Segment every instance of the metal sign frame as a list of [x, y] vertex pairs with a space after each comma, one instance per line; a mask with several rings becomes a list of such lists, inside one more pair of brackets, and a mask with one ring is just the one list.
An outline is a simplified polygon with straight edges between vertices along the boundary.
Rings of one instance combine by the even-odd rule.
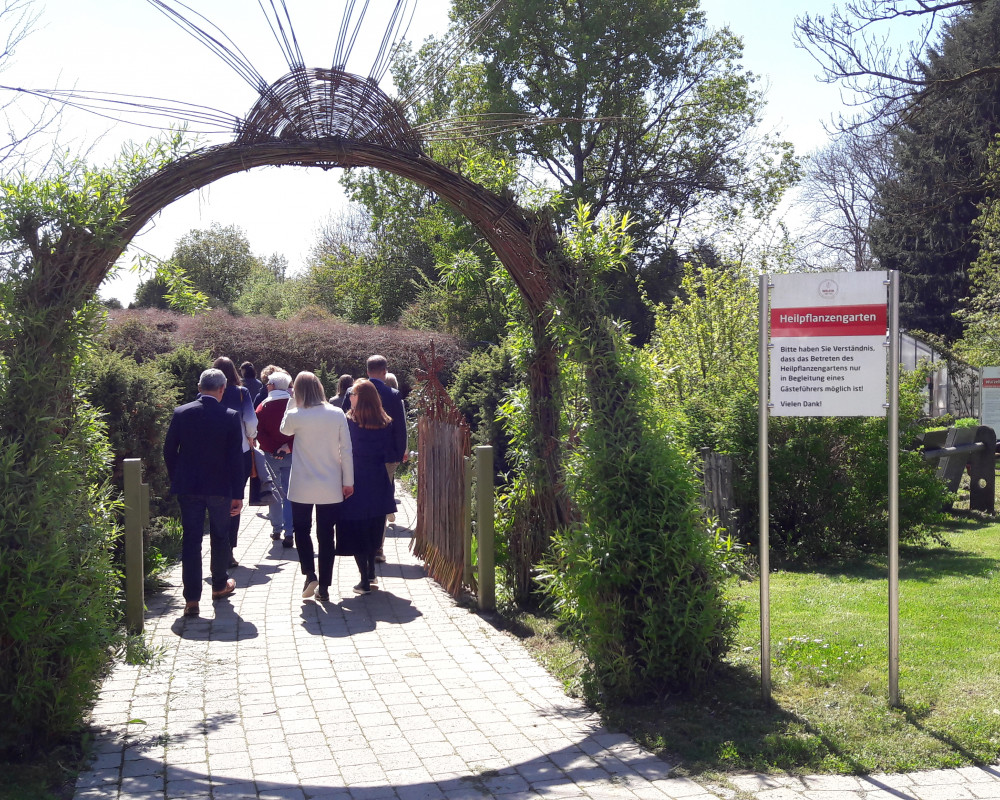
[[[885, 345], [888, 351], [887, 367], [888, 375], [887, 385], [888, 401], [884, 405], [887, 411], [888, 439], [888, 509], [889, 514], [888, 549], [888, 693], [890, 706], [899, 707], [899, 558], [898, 554], [899, 482], [899, 284], [898, 271], [889, 271], [884, 284], [888, 287], [887, 334]], [[762, 274], [759, 280], [759, 403], [758, 425], [759, 447], [759, 552], [760, 574], [761, 688], [763, 700], [770, 702], [772, 693], [770, 639], [769, 530], [769, 467], [770, 351], [773, 345], [770, 341], [770, 290], [773, 286], [770, 274]]]

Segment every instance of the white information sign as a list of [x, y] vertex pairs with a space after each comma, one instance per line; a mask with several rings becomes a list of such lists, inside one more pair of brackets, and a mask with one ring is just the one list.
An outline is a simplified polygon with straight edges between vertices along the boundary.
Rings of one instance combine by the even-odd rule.
[[1000, 367], [986, 367], [982, 369], [981, 397], [981, 419], [982, 425], [991, 427], [1000, 434]]
[[775, 416], [886, 416], [887, 362], [886, 344], [888, 318], [887, 272], [874, 272], [798, 274], [771, 275], [773, 286], [770, 295], [770, 413]]

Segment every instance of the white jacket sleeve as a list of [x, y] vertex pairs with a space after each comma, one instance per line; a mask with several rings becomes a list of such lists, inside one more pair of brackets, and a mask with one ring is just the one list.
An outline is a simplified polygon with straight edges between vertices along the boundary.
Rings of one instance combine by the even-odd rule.
[[342, 486], [354, 486], [353, 447], [349, 428], [345, 415], [339, 415], [341, 433], [340, 434], [340, 457], [342, 476]]
[[244, 389], [243, 400], [242, 416], [244, 431], [247, 438], [256, 438], [258, 425], [256, 413], [253, 406], [252, 400], [249, 396], [249, 391], [244, 387], [240, 387]]

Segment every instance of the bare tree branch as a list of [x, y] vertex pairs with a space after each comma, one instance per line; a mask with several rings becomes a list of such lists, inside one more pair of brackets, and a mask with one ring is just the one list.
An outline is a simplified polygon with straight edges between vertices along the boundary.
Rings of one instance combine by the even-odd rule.
[[[906, 118], [931, 93], [947, 92], [955, 86], [984, 75], [1000, 73], [1000, 57], [995, 65], [982, 66], [945, 80], [929, 80], [924, 73], [921, 62], [942, 26], [958, 15], [966, 12], [985, 0], [852, 0], [841, 7], [835, 7], [829, 16], [807, 14], [796, 19], [794, 35], [797, 45], [811, 54], [821, 68], [820, 81], [842, 85], [844, 104], [864, 110], [856, 118], [839, 118], [835, 126], [841, 130], [856, 131], [870, 121]], [[905, 20], [916, 20], [919, 24], [909, 42], [901, 45], [893, 34], [898, 32], [894, 26]]]
[[[4, 130], [0, 131], [0, 177], [6, 177], [13, 172], [23, 168], [37, 153], [29, 148], [28, 143], [41, 131], [51, 126], [59, 114], [51, 100], [46, 101], [31, 112], [20, 103], [22, 99], [18, 94], [4, 91], [0, 96], [0, 110], [3, 114]], [[3, 43], [3, 49], [0, 53], [0, 73], [4, 72], [9, 65], [17, 48], [33, 31], [41, 15], [35, 10], [32, 0], [1, 0], [0, 5], [0, 39]]]
[[807, 257], [812, 267], [829, 266], [858, 271], [873, 269], [877, 266], [871, 252], [868, 232], [869, 224], [875, 213], [875, 198], [878, 185], [886, 179], [891, 169], [890, 143], [888, 137], [877, 134], [843, 133], [810, 157], [799, 201], [810, 216], [810, 239], [805, 244]]

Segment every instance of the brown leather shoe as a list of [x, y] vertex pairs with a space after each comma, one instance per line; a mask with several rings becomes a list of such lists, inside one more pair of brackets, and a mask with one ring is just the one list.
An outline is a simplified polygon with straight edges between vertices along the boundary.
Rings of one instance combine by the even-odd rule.
[[183, 615], [187, 617], [192, 617], [199, 616], [200, 610], [198, 601], [190, 601], [185, 604]]
[[235, 591], [236, 585], [235, 579], [229, 578], [224, 589], [212, 592], [212, 596], [213, 600], [221, 599], [231, 595]]

